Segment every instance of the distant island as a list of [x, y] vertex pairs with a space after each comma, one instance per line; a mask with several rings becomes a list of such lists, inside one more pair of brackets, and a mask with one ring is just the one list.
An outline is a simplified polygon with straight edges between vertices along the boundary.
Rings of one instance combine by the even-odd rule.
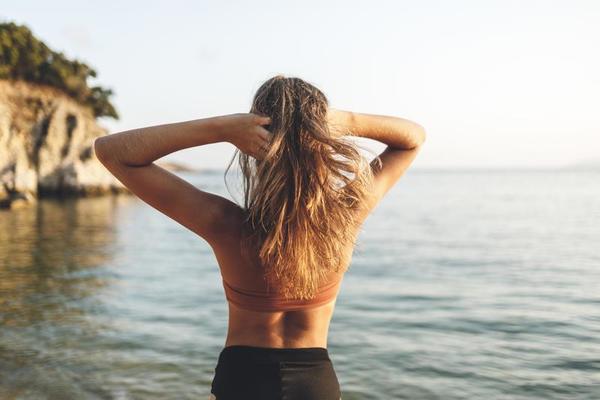
[[199, 169], [186, 165], [182, 163], [169, 161], [156, 161], [155, 164], [166, 169], [170, 171], [181, 172], [195, 172], [199, 171]]

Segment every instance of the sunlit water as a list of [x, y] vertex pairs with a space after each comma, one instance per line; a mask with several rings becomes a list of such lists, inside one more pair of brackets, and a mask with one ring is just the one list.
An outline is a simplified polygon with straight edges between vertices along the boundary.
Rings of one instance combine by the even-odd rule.
[[[600, 399], [600, 173], [523, 171], [501, 172], [443, 172], [409, 171], [366, 222], [351, 266], [343, 282], [330, 330], [329, 351], [346, 399]], [[43, 200], [34, 208], [0, 213], [0, 399], [207, 399], [218, 354], [225, 341], [227, 311], [216, 261], [207, 243], [134, 197], [122, 196], [63, 201]], [[221, 174], [181, 174], [201, 188], [226, 194]]]

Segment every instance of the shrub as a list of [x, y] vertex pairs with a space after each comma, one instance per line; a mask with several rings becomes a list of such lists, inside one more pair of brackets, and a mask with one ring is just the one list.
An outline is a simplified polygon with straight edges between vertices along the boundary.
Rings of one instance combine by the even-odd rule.
[[107, 116], [115, 119], [119, 118], [118, 114], [108, 98], [113, 94], [112, 90], [97, 86], [89, 87], [87, 81], [88, 77], [96, 77], [96, 71], [86, 64], [78, 60], [69, 60], [63, 53], [54, 51], [47, 47], [43, 42], [36, 38], [26, 26], [9, 22], [0, 24], [0, 79], [24, 80], [29, 82], [53, 86], [63, 91], [80, 103], [91, 108], [95, 117]]

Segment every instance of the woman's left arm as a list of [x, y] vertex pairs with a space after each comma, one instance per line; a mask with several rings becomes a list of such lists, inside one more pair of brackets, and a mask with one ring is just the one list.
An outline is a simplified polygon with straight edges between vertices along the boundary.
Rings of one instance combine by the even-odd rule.
[[239, 210], [238, 206], [226, 198], [200, 190], [188, 182], [154, 163], [157, 159], [181, 149], [219, 142], [228, 142], [234, 144], [243, 152], [259, 159], [268, 145], [269, 132], [261, 126], [270, 123], [270, 118], [251, 114], [239, 113], [129, 130], [97, 138], [94, 142], [94, 150], [98, 159], [108, 170], [132, 192], [145, 202], [204, 238], [212, 245], [218, 238], [228, 221], [226, 217]]

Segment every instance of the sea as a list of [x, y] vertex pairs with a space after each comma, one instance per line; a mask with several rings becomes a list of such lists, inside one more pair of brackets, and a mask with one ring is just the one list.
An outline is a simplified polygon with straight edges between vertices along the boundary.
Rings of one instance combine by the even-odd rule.
[[[409, 169], [367, 219], [360, 234], [351, 265], [343, 281], [329, 333], [328, 348], [345, 400], [406, 399], [515, 399], [600, 399], [600, 171], [531, 170]], [[207, 242], [132, 195], [87, 198], [42, 199], [33, 207], [0, 212], [0, 399], [208, 399], [218, 355], [224, 345], [227, 326], [227, 309], [217, 263]], [[221, 171], [177, 172], [199, 188], [240, 200], [229, 177], [230, 195]]]

